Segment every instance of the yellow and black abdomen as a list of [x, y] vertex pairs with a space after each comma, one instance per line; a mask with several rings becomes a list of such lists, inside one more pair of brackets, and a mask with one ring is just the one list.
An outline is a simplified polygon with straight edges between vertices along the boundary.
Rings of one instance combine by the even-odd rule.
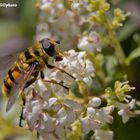
[[31, 48], [30, 48], [24, 52], [22, 52], [19, 56], [17, 60], [13, 65], [6, 75], [2, 85], [2, 93], [6, 96], [8, 97], [12, 90], [12, 88], [19, 84], [18, 81], [19, 81], [19, 77], [21, 77], [20, 75], [24, 73], [22, 72], [26, 73], [26, 70], [30, 68], [29, 67], [34, 63], [38, 63], [37, 64], [34, 71], [33, 72], [31, 76], [29, 81], [24, 81], [28, 84], [24, 86], [26, 87], [28, 86], [35, 81], [38, 75], [39, 71], [41, 71], [45, 64], [44, 63], [43, 59], [42, 59], [44, 54], [43, 53], [41, 49]]
[[16, 64], [16, 62], [8, 72], [6, 75], [2, 85], [2, 93], [6, 96], [8, 97], [12, 89], [15, 84], [19, 84], [16, 82], [16, 80], [19, 76], [21, 72], [21, 71]]

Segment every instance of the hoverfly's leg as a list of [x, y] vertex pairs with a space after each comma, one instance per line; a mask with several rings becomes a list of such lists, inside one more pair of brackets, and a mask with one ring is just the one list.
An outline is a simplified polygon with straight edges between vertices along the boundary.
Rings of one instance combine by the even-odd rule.
[[47, 63], [49, 62], [45, 61], [46, 66], [50, 69], [52, 69], [56, 67]]
[[45, 77], [43, 71], [40, 71], [40, 75], [41, 79], [44, 79]]
[[24, 88], [27, 88], [28, 87], [36, 81], [36, 80], [35, 76], [34, 78], [32, 78], [25, 84]]
[[76, 78], [64, 70], [58, 67], [54, 66], [54, 68], [55, 68], [66, 74], [72, 78], [72, 79], [76, 80]]
[[38, 131], [37, 133], [37, 138], [38, 140], [40, 135]]
[[67, 90], [69, 90], [69, 87], [68, 87], [64, 85], [60, 82], [58, 82], [54, 80], [43, 80], [43, 82], [46, 82], [56, 84], [61, 86]]
[[24, 107], [26, 103], [25, 96], [23, 95], [23, 91], [22, 93], [22, 101], [23, 101], [21, 113], [19, 122], [19, 126], [22, 127], [23, 127], [22, 124], [23, 117], [23, 113]]
[[49, 62], [45, 61], [46, 66], [51, 69], [54, 68], [55, 68], [66, 74], [75, 80], [76, 78], [64, 70], [56, 66], [54, 66], [47, 63]]
[[57, 81], [53, 80], [44, 80], [44, 76], [45, 78], [43, 71], [40, 71], [40, 75], [42, 80], [44, 81], [42, 82], [47, 82], [55, 84], [57, 84], [68, 90], [69, 90], [69, 88], [61, 83], [62, 82], [58, 83]]
[[32, 74], [32, 78], [28, 81], [27, 82], [24, 87], [25, 88], [29, 87], [29, 86], [35, 82], [38, 76], [39, 72], [37, 72], [39, 71], [35, 72]]
[[37, 77], [39, 72], [38, 71], [33, 73], [32, 74], [32, 78], [28, 81], [27, 82], [24, 87], [23, 91], [22, 92], [22, 99], [23, 103], [21, 113], [19, 122], [19, 126], [22, 127], [23, 113], [24, 107], [26, 102], [24, 92], [23, 92], [25, 88], [29, 87], [30, 85], [36, 81]]

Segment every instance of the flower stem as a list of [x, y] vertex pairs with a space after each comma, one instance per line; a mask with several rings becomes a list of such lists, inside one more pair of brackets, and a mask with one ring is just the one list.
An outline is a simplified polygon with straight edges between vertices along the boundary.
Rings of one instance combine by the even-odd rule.
[[123, 51], [119, 41], [115, 32], [114, 31], [110, 31], [109, 34], [110, 41], [110, 45], [115, 49], [115, 52], [119, 62], [122, 67], [126, 66], [125, 60], [125, 58], [126, 60], [125, 55]]

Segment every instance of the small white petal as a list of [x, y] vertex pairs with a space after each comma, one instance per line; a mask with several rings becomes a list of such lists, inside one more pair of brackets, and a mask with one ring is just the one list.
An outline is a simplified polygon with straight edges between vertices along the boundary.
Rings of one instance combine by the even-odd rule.
[[93, 74], [94, 70], [92, 62], [88, 60], [84, 61], [86, 62], [86, 67], [87, 73], [91, 74], [92, 72]]
[[74, 10], [79, 10], [81, 3], [73, 3], [71, 7], [73, 11]]
[[92, 120], [90, 120], [90, 126], [91, 130], [95, 131], [95, 129], [99, 129], [100, 128], [100, 124], [99, 123]]
[[108, 106], [104, 108], [107, 114], [111, 114], [114, 110], [115, 106], [113, 105], [109, 106]]
[[70, 126], [76, 119], [76, 115], [75, 112], [69, 111], [67, 113], [67, 121], [66, 126]]
[[62, 108], [58, 111], [57, 115], [60, 117], [62, 117], [66, 116], [66, 111]]
[[90, 130], [90, 126], [89, 117], [84, 117], [86, 118], [81, 118], [80, 121], [83, 133], [87, 134]]
[[43, 140], [58, 140], [52, 133], [48, 133], [41, 131], [43, 132], [39, 132], [39, 133], [43, 138]]
[[96, 111], [95, 110], [94, 108], [90, 107], [88, 107], [87, 110], [87, 116], [94, 116]]
[[46, 87], [43, 83], [42, 80], [39, 79], [38, 82], [38, 87], [39, 85], [38, 89], [42, 92], [46, 91]]
[[46, 3], [42, 5], [41, 4], [41, 8], [40, 6], [41, 10], [46, 10], [51, 9], [51, 5], [53, 4], [49, 3]]
[[93, 81], [91, 77], [88, 76], [88, 77], [83, 78], [83, 80], [90, 88], [91, 86]]
[[123, 115], [122, 118], [123, 123], [126, 123], [129, 119], [130, 117], [127, 115]]
[[57, 120], [57, 124], [60, 125], [65, 126], [67, 123], [67, 116], [63, 116], [65, 117], [62, 117], [58, 119]]
[[134, 108], [136, 104], [136, 100], [134, 99], [133, 98], [129, 104], [131, 110], [132, 109]]
[[62, 139], [65, 138], [65, 130], [63, 126], [57, 125], [59, 126], [56, 126], [55, 130], [55, 134], [60, 138]]
[[122, 118], [123, 123], [125, 123], [129, 120], [130, 116], [128, 115], [126, 111], [128, 110], [123, 110], [123, 109], [119, 111], [118, 110], [118, 114], [123, 117]]
[[128, 108], [128, 104], [120, 103], [121, 102], [116, 102], [115, 105], [116, 108], [120, 110], [123, 109]]
[[47, 101], [49, 98], [51, 94], [51, 91], [48, 90], [47, 92], [47, 90], [43, 92], [42, 93], [43, 100]]
[[96, 140], [113, 140], [113, 132], [111, 131], [106, 131], [99, 129], [97, 130], [95, 130], [95, 134], [94, 135]]
[[57, 7], [60, 9], [63, 9], [64, 7], [64, 5], [60, 3], [58, 5], [57, 3]]
[[123, 109], [119, 111], [118, 110], [118, 115], [122, 116], [124, 114], [124, 110]]
[[108, 113], [105, 108], [106, 107], [102, 108], [98, 110], [96, 110], [96, 114], [95, 115], [96, 119], [103, 123], [112, 123], [113, 121], [113, 117], [109, 114]]
[[50, 107], [54, 104], [56, 103], [57, 99], [58, 98], [53, 97], [51, 98], [49, 98], [48, 103], [49, 108]]
[[74, 110], [79, 111], [82, 109], [81, 105], [76, 102], [72, 100], [68, 100], [68, 99], [63, 103], [67, 105]]
[[96, 107], [100, 106], [101, 102], [101, 99], [97, 97], [92, 98], [89, 102], [89, 105], [93, 107]]
[[62, 106], [61, 104], [54, 104], [52, 107], [52, 109], [56, 112], [60, 110]]

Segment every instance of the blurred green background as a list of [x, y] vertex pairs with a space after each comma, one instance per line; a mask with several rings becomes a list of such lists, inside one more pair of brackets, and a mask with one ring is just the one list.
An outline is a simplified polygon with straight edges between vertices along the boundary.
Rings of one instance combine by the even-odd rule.
[[[23, 47], [27, 47], [33, 42], [33, 38], [36, 33], [36, 26], [38, 22], [39, 10], [35, 7], [36, 1], [34, 0], [0, 0], [0, 3], [8, 3], [8, 2], [12, 3], [16, 3], [18, 6], [15, 8], [8, 8], [0, 7], [0, 63], [0, 68], [2, 67], [1, 63], [6, 58], [2, 57], [6, 54], [8, 56], [8, 52], [2, 52], [1, 48], [7, 46], [11, 49], [6, 51], [12, 51], [12, 47], [16, 46]], [[132, 14], [124, 24], [124, 26], [120, 28], [117, 32], [119, 38], [126, 56], [127, 56], [135, 49], [140, 47], [140, 15], [139, 17], [140, 11], [140, 4], [139, 0], [108, 0], [111, 4], [111, 8], [113, 9], [117, 7], [121, 8], [125, 11], [130, 11]], [[0, 140], [21, 140], [36, 139], [36, 134], [25, 131], [19, 128], [17, 128], [18, 124], [17, 120], [18, 120], [20, 112], [20, 108], [15, 105], [10, 112], [6, 113], [5, 111], [5, 107], [7, 100], [5, 101], [4, 97], [0, 93], [0, 107], [1, 111], [0, 116]], [[114, 112], [115, 119], [114, 120], [114, 124], [110, 126], [114, 131], [114, 136], [115, 140], [140, 140], [140, 116], [131, 119], [125, 124], [123, 124], [120, 117]], [[137, 57], [131, 61], [131, 66], [134, 77], [133, 78], [133, 82], [135, 87], [137, 88], [134, 94], [135, 97], [140, 100], [140, 48], [137, 52]], [[0, 75], [1, 80], [2, 80], [2, 76]]]
[[[0, 7], [0, 80], [0, 84], [3, 77], [3, 72], [1, 72], [3, 70], [5, 71], [8, 67], [2, 62], [5, 62], [9, 63], [9, 61], [7, 58], [12, 58], [13, 56], [11, 57], [11, 52], [16, 50], [13, 49], [17, 49], [16, 52], [21, 51], [24, 47], [25, 49], [33, 42], [33, 38], [35, 34], [38, 15], [39, 12], [37, 8], [35, 8], [35, 0], [0, 0], [0, 3], [13, 3], [17, 4], [17, 8], [10, 8]], [[36, 136], [36, 132], [30, 132], [26, 130], [18, 128], [18, 124], [19, 117], [21, 110], [19, 104], [14, 106], [7, 114], [5, 111], [6, 104], [8, 100], [4, 98], [0, 91], [0, 140], [26, 140], [37, 139]], [[7, 49], [3, 50], [4, 46]], [[2, 61], [5, 59], [7, 59], [8, 60]], [[5, 69], [2, 68], [5, 67]], [[17, 54], [12, 54], [15, 55]]]

